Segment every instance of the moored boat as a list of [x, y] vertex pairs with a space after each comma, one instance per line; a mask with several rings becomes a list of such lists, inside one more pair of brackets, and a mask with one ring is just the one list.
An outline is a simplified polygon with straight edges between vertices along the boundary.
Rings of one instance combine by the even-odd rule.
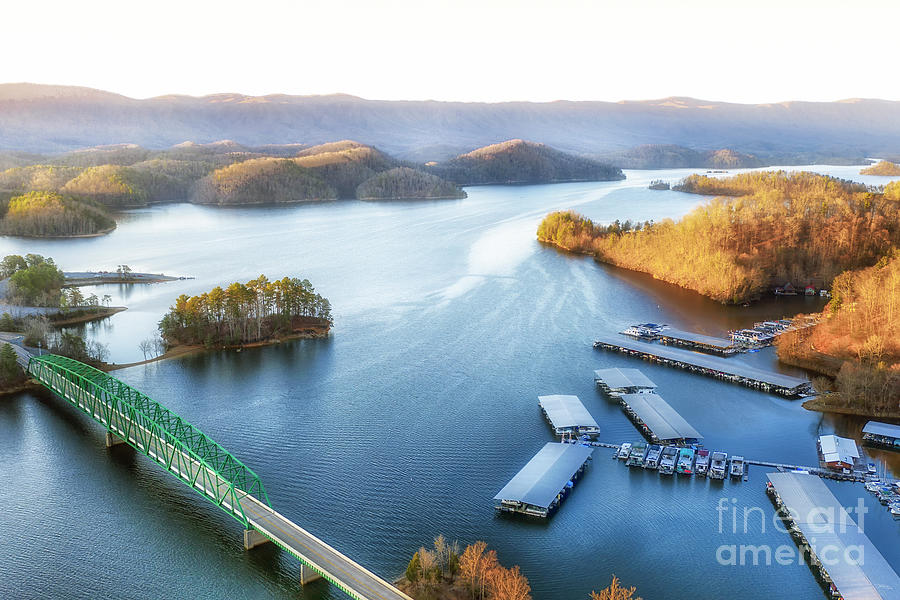
[[698, 476], [706, 476], [709, 469], [710, 454], [708, 449], [699, 449], [697, 452], [695, 467], [695, 471]]
[[621, 446], [617, 454], [617, 458], [621, 460], [626, 460], [631, 452], [632, 444], [628, 442], [624, 442]]
[[724, 479], [727, 471], [727, 453], [717, 451], [712, 453], [711, 461], [709, 471], [709, 477], [713, 479]]
[[677, 473], [681, 475], [691, 476], [693, 473], [693, 464], [695, 451], [691, 448], [682, 448], [679, 453], [676, 469]]
[[626, 461], [626, 465], [630, 467], [643, 467], [646, 453], [647, 453], [647, 444], [643, 442], [638, 442], [633, 445], [628, 458]]
[[745, 468], [744, 464], [744, 460], [742, 456], [733, 456], [731, 463], [731, 469], [730, 471], [731, 477], [743, 477]]
[[674, 473], [678, 452], [678, 448], [674, 446], [666, 446], [662, 451], [659, 463], [659, 473], [666, 475], [670, 475]]
[[660, 456], [662, 451], [662, 446], [653, 443], [649, 448], [647, 455], [644, 462], [644, 468], [657, 469], [659, 465]]

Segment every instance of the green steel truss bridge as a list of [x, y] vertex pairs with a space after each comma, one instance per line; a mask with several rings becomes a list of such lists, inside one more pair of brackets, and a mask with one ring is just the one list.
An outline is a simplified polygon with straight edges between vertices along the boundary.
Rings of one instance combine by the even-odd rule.
[[300, 580], [302, 584], [322, 577], [356, 600], [412, 600], [411, 598], [272, 509], [263, 484], [253, 471], [201, 431], [156, 401], [115, 378], [86, 364], [56, 354], [30, 358], [26, 369], [31, 377], [88, 415], [106, 428], [107, 446], [124, 443], [145, 455], [200, 495], [244, 525], [244, 547], [248, 549], [267, 542], [272, 542], [301, 561]]

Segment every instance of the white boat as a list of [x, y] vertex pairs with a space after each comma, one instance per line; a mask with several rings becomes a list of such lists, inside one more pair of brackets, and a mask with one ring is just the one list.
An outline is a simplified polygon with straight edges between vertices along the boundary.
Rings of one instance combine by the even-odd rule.
[[662, 447], [658, 444], [654, 444], [650, 446], [644, 464], [644, 468], [657, 469], [659, 465], [660, 456], [662, 451]]
[[674, 473], [676, 463], [678, 455], [678, 448], [674, 446], [666, 446], [662, 452], [659, 463], [659, 473], [666, 475], [670, 475]]
[[712, 455], [709, 471], [709, 477], [713, 479], [724, 479], [727, 471], [727, 454], [723, 452], [713, 452]]
[[709, 469], [710, 455], [709, 450], [705, 449], [698, 449], [695, 467], [696, 473], [699, 476], [703, 476], [707, 475]]
[[617, 458], [621, 460], [626, 460], [629, 456], [632, 444], [628, 442], [622, 444], [617, 454]]
[[744, 464], [744, 460], [742, 456], [733, 456], [731, 463], [731, 468], [730, 473], [731, 477], [743, 477], [745, 468]]

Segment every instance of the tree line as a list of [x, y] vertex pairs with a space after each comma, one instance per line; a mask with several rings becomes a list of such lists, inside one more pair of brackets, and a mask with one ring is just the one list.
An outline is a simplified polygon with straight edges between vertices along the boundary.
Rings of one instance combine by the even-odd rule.
[[548, 215], [538, 228], [538, 238], [569, 250], [592, 254], [599, 260], [630, 269], [642, 271], [723, 302], [745, 302], [777, 284], [804, 285], [813, 280], [829, 285], [844, 270], [870, 266], [900, 244], [900, 204], [887, 194], [858, 184], [811, 173], [786, 173], [781, 171], [747, 173], [722, 180], [693, 175], [677, 186], [684, 191], [728, 196], [714, 198], [677, 221], [667, 220], [628, 230], [610, 231], [571, 211]]
[[330, 326], [332, 322], [331, 306], [328, 300], [316, 292], [308, 280], [288, 277], [271, 281], [263, 274], [247, 283], [235, 282], [224, 288], [217, 286], [208, 292], [195, 296], [180, 295], [160, 322], [159, 327], [162, 338], [169, 347], [181, 344], [232, 345], [270, 340], [305, 329]]
[[[505, 567], [500, 563], [495, 550], [489, 550], [485, 541], [477, 541], [467, 546], [461, 551], [458, 542], [448, 542], [442, 534], [434, 539], [433, 548], [420, 547], [414, 554], [407, 567], [405, 574], [405, 585], [407, 593], [418, 600], [428, 600], [442, 598], [481, 600], [531, 600], [531, 589], [528, 580], [517, 565], [510, 568]], [[611, 585], [599, 592], [591, 592], [590, 600], [642, 600], [634, 595], [637, 589], [621, 587], [618, 577], [613, 576]]]

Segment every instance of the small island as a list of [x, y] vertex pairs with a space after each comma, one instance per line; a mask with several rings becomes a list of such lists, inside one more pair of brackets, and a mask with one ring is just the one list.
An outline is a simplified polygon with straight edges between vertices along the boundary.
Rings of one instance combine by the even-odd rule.
[[648, 187], [651, 190], [670, 190], [670, 184], [663, 180], [653, 180]]
[[213, 348], [237, 348], [266, 345], [292, 339], [326, 337], [332, 325], [331, 306], [327, 299], [316, 293], [309, 280], [285, 277], [271, 282], [264, 274], [246, 283], [235, 282], [224, 288], [218, 286], [198, 296], [181, 295], [160, 322], [159, 329], [165, 348], [170, 351], [185, 346]]
[[867, 168], [863, 168], [860, 172], [861, 175], [892, 176], [900, 176], [900, 165], [884, 160], [882, 160], [877, 163]]

